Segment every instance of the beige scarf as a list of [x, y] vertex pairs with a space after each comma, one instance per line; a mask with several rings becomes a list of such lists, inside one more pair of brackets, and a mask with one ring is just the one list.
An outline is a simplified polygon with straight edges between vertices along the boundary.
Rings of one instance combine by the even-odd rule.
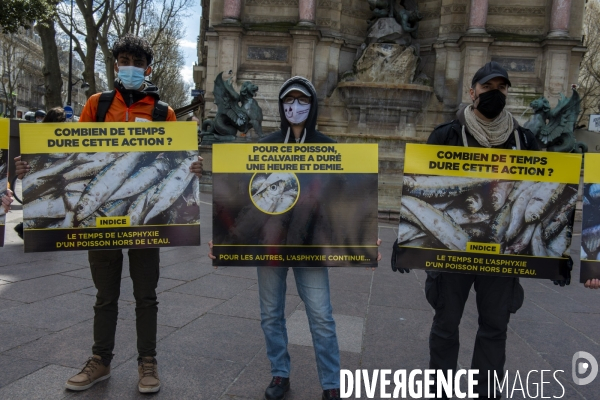
[[469, 132], [477, 141], [481, 146], [490, 148], [491, 147], [498, 146], [506, 142], [508, 138], [515, 128], [513, 116], [510, 112], [503, 110], [498, 117], [491, 121], [486, 121], [480, 118], [474, 113], [472, 104], [464, 109], [464, 113], [466, 125]]

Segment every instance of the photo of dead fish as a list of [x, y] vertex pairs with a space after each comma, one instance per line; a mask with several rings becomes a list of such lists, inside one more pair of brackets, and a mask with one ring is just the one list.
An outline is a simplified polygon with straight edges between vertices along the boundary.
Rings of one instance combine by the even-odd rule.
[[580, 259], [585, 260], [600, 261], [600, 184], [596, 183], [584, 183], [583, 194], [582, 234]]
[[[0, 197], [4, 196], [8, 188], [8, 149], [0, 149]], [[0, 226], [3, 226], [5, 223], [5, 219], [6, 215], [4, 208], [0, 206]], [[0, 246], [2, 246], [3, 241], [0, 241]], [[5, 228], [0, 228], [2, 230]]]
[[299, 193], [299, 184], [298, 179], [295, 174], [287, 173], [273, 173], [271, 174], [257, 174], [253, 176], [250, 185], [250, 195], [255, 206], [262, 211], [269, 214], [278, 214], [283, 213], [291, 209], [297, 201]]
[[[478, 178], [404, 174], [397, 243], [401, 246], [466, 251], [468, 242], [500, 244], [500, 253], [541, 257], [568, 257], [573, 226], [578, 185], [547, 182], [503, 180]], [[600, 219], [593, 228], [597, 230], [594, 256], [597, 256], [600, 245]], [[598, 198], [600, 201], [600, 185], [598, 185]]]
[[197, 151], [175, 151], [171, 152], [114, 152], [78, 153], [24, 154], [21, 158], [30, 164], [31, 170], [22, 180], [24, 205], [23, 213], [24, 229], [81, 228], [95, 228], [97, 217], [108, 217], [129, 216], [131, 226], [199, 224], [199, 179], [189, 171], [190, 166], [197, 158]]

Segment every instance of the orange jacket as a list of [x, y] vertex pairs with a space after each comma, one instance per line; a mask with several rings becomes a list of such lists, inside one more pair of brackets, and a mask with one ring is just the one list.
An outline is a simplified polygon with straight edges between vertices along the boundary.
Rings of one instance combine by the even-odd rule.
[[[121, 94], [117, 89], [113, 100], [105, 118], [105, 122], [136, 122], [136, 118], [141, 118], [137, 121], [152, 121], [152, 114], [154, 109], [155, 101], [153, 96], [149, 95], [134, 103], [128, 108]], [[88, 99], [82, 111], [79, 122], [96, 122], [96, 114], [101, 93], [96, 93]], [[166, 121], [177, 121], [176, 116], [172, 108], [169, 107]]]

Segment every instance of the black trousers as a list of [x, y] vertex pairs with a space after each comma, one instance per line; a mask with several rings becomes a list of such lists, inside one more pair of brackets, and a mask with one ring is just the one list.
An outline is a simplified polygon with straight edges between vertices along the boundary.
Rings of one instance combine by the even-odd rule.
[[[488, 370], [493, 381], [493, 370], [500, 379], [504, 373], [506, 339], [510, 313], [514, 313], [523, 305], [524, 293], [518, 278], [477, 275], [472, 274], [428, 272], [425, 289], [427, 300], [436, 310], [429, 338], [430, 354], [430, 369], [452, 370], [456, 372], [459, 350], [459, 325], [471, 287], [475, 288], [479, 327], [477, 332], [471, 365], [471, 369], [479, 369], [477, 392], [480, 398], [488, 398]], [[493, 386], [490, 386], [490, 398], [494, 398], [493, 393]]]
[[[114, 348], [118, 313], [118, 301], [120, 293], [123, 258], [122, 250], [95, 250], [88, 253], [93, 281], [97, 290], [96, 301], [94, 308], [94, 342], [92, 353], [100, 356], [106, 360], [112, 359], [112, 352]], [[137, 348], [140, 357], [156, 356], [156, 338], [158, 305], [156, 291], [159, 275], [159, 249], [154, 247], [149, 249], [128, 249], [130, 276], [133, 282], [133, 292], [136, 302], [136, 316]]]

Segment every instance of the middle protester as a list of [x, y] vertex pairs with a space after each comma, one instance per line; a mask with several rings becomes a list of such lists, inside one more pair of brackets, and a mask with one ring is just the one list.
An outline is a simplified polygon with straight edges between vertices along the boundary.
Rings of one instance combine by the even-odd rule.
[[[323, 391], [322, 399], [338, 399], [340, 383], [340, 359], [338, 343], [330, 298], [329, 278], [327, 268], [312, 268], [294, 267], [293, 270], [299, 295], [305, 305], [314, 347], [319, 378]], [[279, 400], [285, 398], [285, 393], [290, 389], [290, 356], [287, 349], [288, 342], [285, 317], [286, 278], [289, 268], [257, 267], [261, 317], [261, 325], [265, 335], [267, 355], [271, 363], [272, 380], [265, 392], [265, 400]], [[279, 98], [279, 110], [281, 121], [281, 130], [273, 133], [259, 141], [265, 143], [331, 143], [336, 141], [315, 130], [318, 111], [316, 91], [311, 82], [304, 78], [297, 76], [285, 82], [280, 89]]]

